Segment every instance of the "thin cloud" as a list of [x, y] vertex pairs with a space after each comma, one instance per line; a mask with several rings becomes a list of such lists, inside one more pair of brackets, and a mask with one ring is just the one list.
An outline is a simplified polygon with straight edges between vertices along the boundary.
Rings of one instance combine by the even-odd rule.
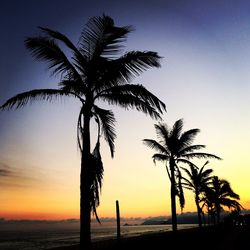
[[4, 177], [9, 176], [11, 175], [11, 171], [4, 169], [0, 169], [0, 177]]
[[9, 166], [5, 164], [0, 162], [0, 177], [7, 177], [13, 175], [13, 172], [11, 171]]
[[22, 170], [21, 169], [14, 166], [12, 166], [2, 162], [0, 162], [0, 187], [19, 188], [29, 187], [31, 183], [37, 182], [37, 180], [36, 179], [29, 176]]

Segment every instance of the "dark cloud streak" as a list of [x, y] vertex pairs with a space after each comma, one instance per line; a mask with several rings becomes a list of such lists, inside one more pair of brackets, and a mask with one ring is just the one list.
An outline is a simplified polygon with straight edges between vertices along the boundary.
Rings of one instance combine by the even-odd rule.
[[37, 183], [38, 181], [37, 179], [30, 176], [25, 173], [24, 170], [21, 169], [7, 164], [2, 162], [0, 162], [0, 186], [1, 188], [5, 187], [14, 188], [19, 188], [30, 187], [31, 184], [35, 182]]
[[11, 169], [11, 167], [5, 164], [0, 162], [0, 177], [5, 177], [12, 176], [14, 174], [13, 171], [9, 170]]
[[0, 177], [3, 177], [11, 175], [12, 172], [8, 170], [4, 169], [0, 169]]

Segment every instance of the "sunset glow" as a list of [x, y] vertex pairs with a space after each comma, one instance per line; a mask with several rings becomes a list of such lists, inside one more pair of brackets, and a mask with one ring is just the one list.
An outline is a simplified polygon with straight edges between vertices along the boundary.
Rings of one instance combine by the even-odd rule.
[[[127, 39], [125, 51], [136, 50], [150, 50], [158, 52], [161, 57], [161, 68], [148, 70], [132, 82], [142, 84], [166, 104], [167, 112], [162, 117], [164, 122], [172, 126], [174, 122], [180, 118], [184, 119], [184, 131], [194, 128], [202, 129], [194, 144], [204, 144], [208, 147], [203, 151], [220, 156], [223, 160], [211, 160], [207, 167], [214, 169], [214, 174], [229, 181], [233, 189], [241, 198], [240, 202], [245, 209], [250, 209], [250, 160], [249, 156], [250, 126], [250, 27], [249, 4], [228, 4], [216, 3], [216, 7], [209, 1], [205, 4], [200, 4], [196, 1], [180, 4], [176, 1], [161, 1], [157, 4], [143, 3], [143, 10], [139, 3], [113, 1], [105, 5], [105, 1], [76, 1], [75, 9], [62, 0], [59, 11], [56, 5], [46, 0], [41, 7], [33, 3], [29, 6], [18, 1], [14, 9], [8, 4], [3, 8], [0, 25], [4, 33], [0, 62], [2, 70], [0, 88], [0, 104], [18, 93], [32, 89], [57, 87], [58, 79], [51, 77], [46, 68], [46, 64], [34, 60], [24, 46], [24, 37], [37, 35], [37, 26], [47, 26], [66, 34], [76, 43], [83, 27], [90, 17], [105, 13], [113, 18], [118, 25], [131, 25], [136, 28]], [[70, 218], [79, 218], [80, 196], [80, 153], [77, 147], [76, 127], [80, 104], [75, 100], [66, 98], [53, 103], [37, 102], [15, 111], [0, 111], [0, 218], [11, 219], [58, 220]], [[115, 201], [120, 200], [121, 217], [142, 217], [170, 215], [170, 185], [165, 166], [160, 163], [154, 164], [152, 160], [153, 151], [141, 143], [144, 138], [156, 138], [154, 127], [155, 121], [141, 113], [103, 104], [103, 106], [113, 110], [116, 118], [116, 127], [115, 156], [112, 160], [106, 141], [101, 142], [102, 157], [104, 164], [104, 181], [101, 196], [101, 204], [98, 209], [99, 217], [115, 217]], [[183, 212], [196, 212], [193, 192], [185, 190], [186, 204]], [[12, 32], [17, 22], [9, 20], [13, 13], [20, 22], [18, 32]], [[91, 129], [92, 139], [96, 137], [97, 129], [94, 125]], [[197, 165], [202, 166], [206, 160], [198, 160]], [[58, 16], [53, 15], [58, 11]]]

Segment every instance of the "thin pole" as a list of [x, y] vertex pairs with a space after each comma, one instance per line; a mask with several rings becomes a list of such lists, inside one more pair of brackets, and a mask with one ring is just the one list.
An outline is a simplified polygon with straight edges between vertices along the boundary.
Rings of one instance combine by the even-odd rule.
[[119, 206], [119, 202], [120, 201], [116, 200], [116, 213], [117, 227], [117, 241], [120, 242], [120, 236], [121, 238], [120, 229], [120, 213]]

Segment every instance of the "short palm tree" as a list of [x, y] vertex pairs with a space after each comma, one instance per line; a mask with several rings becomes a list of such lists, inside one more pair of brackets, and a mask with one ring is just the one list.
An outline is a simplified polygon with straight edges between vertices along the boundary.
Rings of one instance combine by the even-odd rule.
[[216, 223], [219, 224], [220, 222], [220, 216], [221, 210], [225, 207], [239, 211], [243, 208], [239, 202], [237, 201], [240, 200], [240, 196], [233, 191], [230, 184], [227, 180], [217, 178], [219, 177], [217, 176], [213, 176], [211, 183], [206, 188], [202, 200], [206, 206], [208, 206], [210, 212], [214, 213], [216, 216]]
[[[202, 213], [203, 211], [203, 216], [206, 212], [208, 216], [208, 224], [212, 223], [215, 224], [215, 211], [213, 203], [213, 199], [212, 197], [213, 193], [208, 191], [209, 187], [207, 187], [203, 193], [202, 191], [201, 200], [200, 198]], [[204, 210], [206, 210], [205, 212], [204, 214]]]
[[198, 150], [205, 148], [205, 145], [193, 145], [193, 142], [196, 136], [200, 131], [199, 129], [193, 129], [183, 132], [183, 121], [184, 120], [180, 119], [176, 121], [170, 130], [167, 125], [162, 123], [155, 125], [156, 132], [159, 142], [155, 140], [149, 139], [144, 139], [143, 142], [149, 147], [159, 152], [155, 154], [152, 157], [154, 161], [161, 161], [166, 163], [166, 167], [167, 171], [171, 184], [171, 202], [172, 224], [173, 231], [177, 230], [176, 200], [176, 195], [179, 195], [181, 199], [180, 198], [181, 207], [185, 206], [184, 205], [184, 199], [181, 185], [177, 185], [177, 183], [180, 184], [181, 172], [178, 166], [178, 163], [183, 163], [191, 165], [190, 159], [197, 158], [210, 158], [221, 159], [214, 155], [206, 153], [200, 152]]
[[[6, 101], [1, 107], [2, 110], [7, 109], [15, 109], [20, 108], [34, 101], [53, 101], [60, 97], [73, 97], [79, 100], [81, 105], [77, 123], [78, 133], [77, 138], [81, 154], [80, 195], [80, 241], [81, 249], [89, 249], [91, 245], [90, 228], [91, 212], [96, 213], [96, 208], [99, 204], [99, 192], [101, 187], [103, 174], [103, 166], [100, 153], [100, 148], [99, 137], [102, 134], [108, 143], [112, 158], [114, 154], [114, 142], [116, 135], [114, 127], [115, 119], [112, 111], [99, 107], [100, 101], [105, 101], [109, 104], [114, 104], [127, 109], [134, 108], [156, 119], [160, 118], [160, 114], [165, 110], [165, 104], [145, 88], [141, 85], [136, 85], [131, 83], [132, 79], [149, 68], [160, 66], [160, 58], [156, 52], [148, 51], [132, 51], [119, 56], [120, 53], [127, 36], [132, 30], [132, 26], [117, 27], [111, 17], [104, 15], [103, 16], [91, 18], [84, 29], [81, 35], [77, 46], [72, 43], [66, 36], [59, 32], [46, 28], [40, 28], [43, 33], [41, 36], [28, 38], [25, 41], [26, 46], [32, 53], [35, 58], [46, 62], [53, 75], [60, 74], [61, 78], [58, 89], [37, 89], [22, 93], [15, 96]], [[91, 154], [90, 135], [90, 121], [93, 117], [98, 124], [98, 132], [97, 141]], [[72, 52], [70, 57], [61, 49], [61, 44]]]
[[211, 182], [212, 178], [211, 174], [213, 171], [212, 169], [208, 169], [204, 170], [204, 167], [208, 164], [208, 160], [200, 169], [196, 166], [193, 164], [190, 165], [190, 170], [186, 168], [182, 168], [186, 173], [188, 177], [189, 178], [186, 178], [182, 176], [182, 178], [184, 181], [182, 184], [184, 187], [194, 192], [195, 198], [195, 202], [197, 210], [198, 219], [198, 223], [200, 228], [202, 227], [202, 210], [200, 206], [201, 196], [205, 189], [209, 184]]

